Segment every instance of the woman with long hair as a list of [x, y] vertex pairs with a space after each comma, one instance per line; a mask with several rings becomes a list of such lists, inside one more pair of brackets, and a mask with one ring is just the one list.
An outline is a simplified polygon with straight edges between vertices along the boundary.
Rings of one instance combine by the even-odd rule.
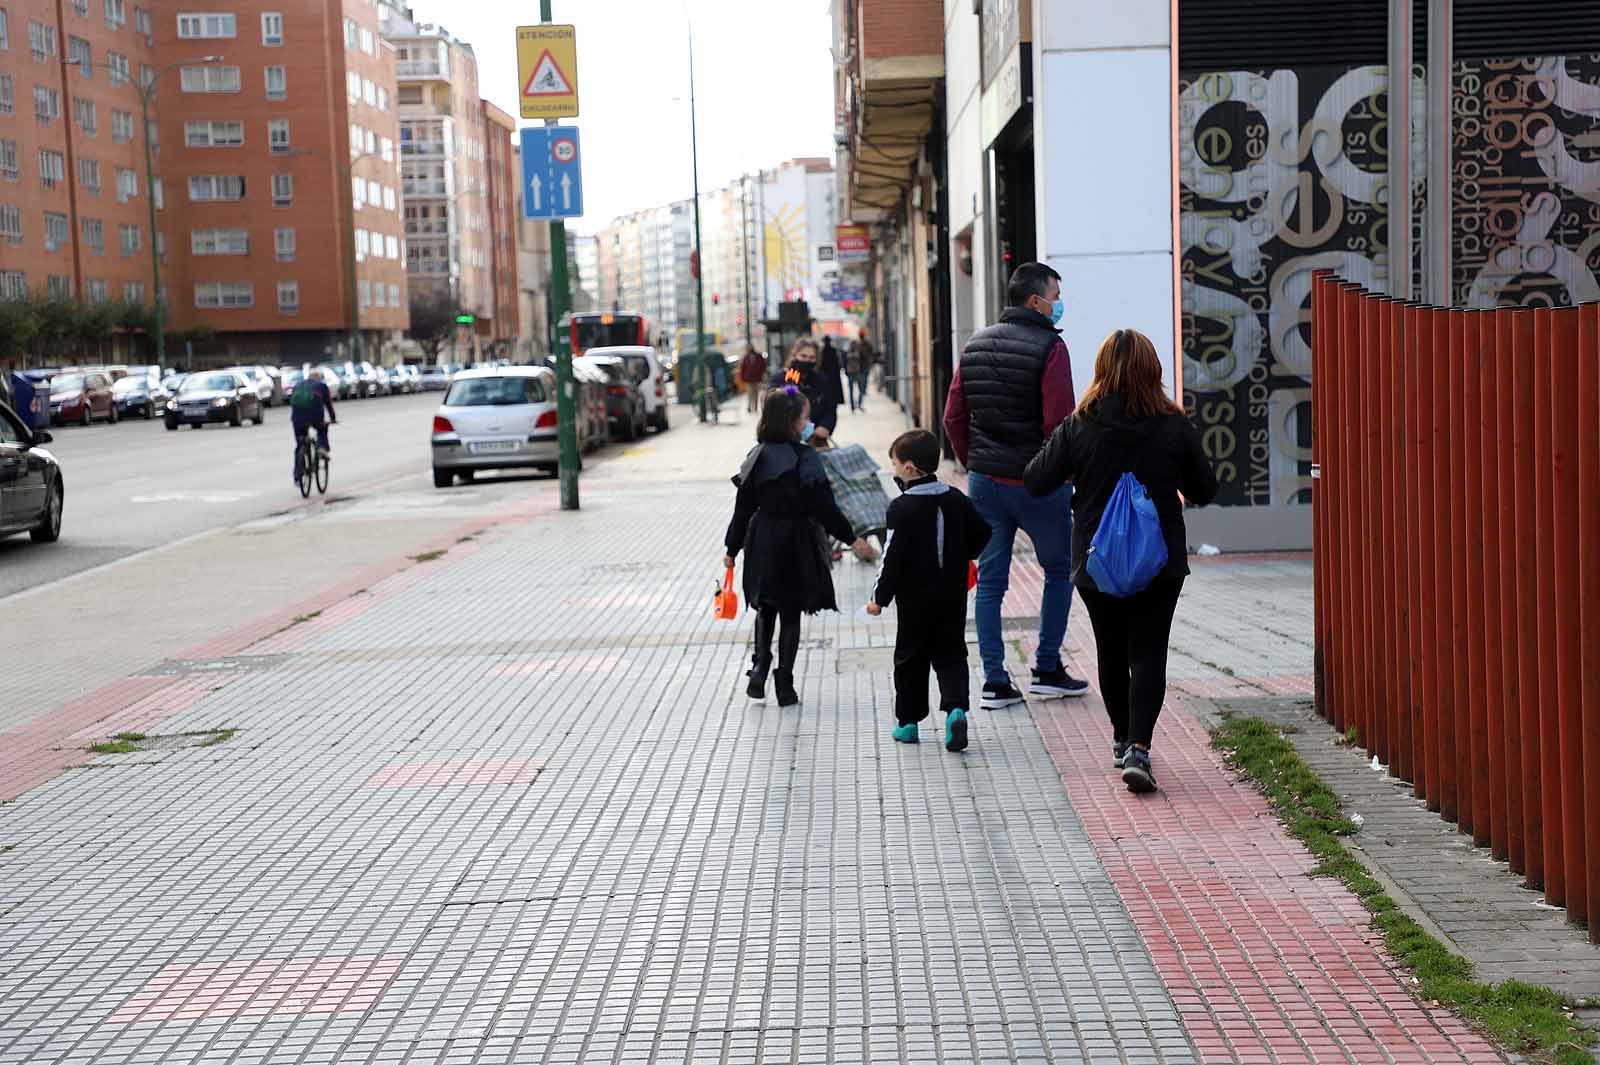
[[[1093, 381], [1070, 417], [1058, 427], [1024, 471], [1026, 488], [1039, 497], [1073, 481], [1073, 582], [1089, 612], [1097, 646], [1100, 687], [1112, 728], [1114, 761], [1130, 791], [1147, 792], [1157, 789], [1149, 749], [1165, 695], [1168, 642], [1174, 613], [1188, 569], [1183, 501], [1203, 506], [1215, 498], [1219, 485], [1194, 426], [1162, 388], [1162, 366], [1150, 339], [1134, 329], [1119, 329], [1103, 340], [1096, 357]], [[1143, 485], [1156, 509], [1168, 561], [1144, 589], [1122, 598], [1098, 588], [1086, 562], [1105, 511], [1124, 473], [1132, 473]]]
[[785, 367], [774, 375], [772, 383], [776, 387], [793, 386], [806, 396], [815, 428], [816, 443], [825, 443], [830, 439], [837, 425], [837, 400], [820, 364], [820, 347], [811, 336], [801, 336], [792, 343]]

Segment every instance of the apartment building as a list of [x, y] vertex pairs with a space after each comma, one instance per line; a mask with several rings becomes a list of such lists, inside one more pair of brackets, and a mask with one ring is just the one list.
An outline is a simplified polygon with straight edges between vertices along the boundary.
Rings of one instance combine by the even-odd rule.
[[490, 281], [490, 313], [487, 321], [479, 323], [478, 334], [488, 337], [499, 350], [510, 351], [522, 335], [519, 308], [517, 237], [521, 206], [519, 194], [521, 161], [515, 143], [517, 123], [512, 116], [485, 100], [480, 100], [485, 141], [485, 155]]
[[[382, 34], [396, 49], [407, 268], [412, 306], [418, 309], [444, 302], [483, 321], [482, 329], [492, 329], [495, 308], [491, 261], [493, 243], [489, 233], [490, 203], [484, 113], [478, 88], [477, 64], [472, 48], [440, 26], [415, 22], [408, 7], [385, 0], [379, 0]], [[513, 221], [502, 215], [500, 224], [511, 227]]]
[[122, 0], [5, 0], [0, 3], [0, 299], [40, 295], [97, 302], [124, 300], [146, 304], [153, 298], [149, 222], [139, 88], [155, 74], [151, 8]]
[[161, 212], [171, 322], [176, 329], [210, 326], [218, 335], [196, 361], [238, 360], [292, 362], [350, 354], [346, 337], [359, 328], [364, 357], [376, 358], [407, 324], [393, 51], [380, 39], [374, 0], [258, 0], [250, 3], [210, 2], [195, 12], [165, 3], [155, 25], [156, 54], [172, 73], [164, 79], [158, 112]]

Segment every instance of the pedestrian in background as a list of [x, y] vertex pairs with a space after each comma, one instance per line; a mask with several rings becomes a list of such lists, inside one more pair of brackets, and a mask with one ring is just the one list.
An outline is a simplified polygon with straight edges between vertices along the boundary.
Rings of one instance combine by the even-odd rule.
[[739, 366], [739, 377], [746, 391], [747, 413], [758, 413], [760, 408], [762, 392], [762, 386], [767, 374], [766, 360], [756, 350], [752, 344], [747, 343], [745, 352]]
[[862, 358], [861, 343], [859, 339], [852, 340], [846, 351], [845, 368], [850, 406], [852, 411], [864, 410], [865, 388], [862, 372]]
[[1008, 589], [1013, 547], [1018, 528], [1028, 533], [1044, 575], [1037, 653], [1029, 692], [1044, 698], [1083, 695], [1088, 683], [1067, 673], [1061, 655], [1071, 604], [1072, 486], [1064, 484], [1042, 498], [1032, 498], [1022, 483], [1025, 468], [1053, 430], [1067, 419], [1075, 405], [1069, 353], [1057, 329], [1063, 314], [1059, 274], [1047, 265], [1031, 262], [1018, 267], [1008, 282], [1009, 306], [1002, 311], [999, 322], [973, 333], [962, 354], [947, 396], [944, 424], [955, 455], [968, 470], [971, 500], [994, 531], [979, 564], [975, 611], [980, 652], [985, 676], [981, 705], [987, 709], [1000, 709], [1024, 701], [1005, 667], [1005, 647], [1001, 627], [1001, 605]]
[[788, 386], [770, 391], [763, 402], [755, 446], [747, 455], [733, 481], [737, 488], [735, 510], [726, 532], [724, 564], [731, 569], [741, 549], [746, 553], [742, 587], [747, 606], [756, 612], [754, 644], [747, 694], [753, 701], [762, 702], [772, 661], [773, 631], [778, 630], [777, 669], [771, 673], [780, 708], [799, 704], [793, 673], [800, 637], [800, 614], [837, 609], [825, 540], [818, 534], [818, 526], [839, 540], [871, 553], [864, 539], [855, 538], [851, 525], [837, 507], [820, 458], [803, 442], [810, 428], [809, 401], [797, 387]]
[[938, 681], [941, 711], [945, 714], [945, 748], [953, 753], [967, 748], [970, 690], [966, 638], [966, 608], [969, 562], [978, 557], [992, 533], [967, 496], [935, 476], [941, 451], [937, 437], [925, 430], [912, 430], [898, 436], [888, 452], [902, 494], [888, 506], [888, 539], [867, 612], [875, 616], [898, 598], [899, 605], [894, 656], [895, 724], [891, 737], [902, 743], [919, 743], [919, 723], [928, 717], [928, 676], [931, 668]]
[[831, 393], [835, 407], [844, 403], [846, 398], [843, 380], [843, 362], [831, 336], [824, 335], [822, 342], [818, 362], [820, 371]]
[[799, 337], [792, 343], [786, 368], [773, 375], [773, 387], [793, 386], [805, 395], [810, 405], [810, 413], [815, 426], [814, 435], [817, 439], [806, 441], [827, 443], [837, 426], [837, 403], [819, 366], [819, 348], [816, 341], [810, 337]]
[[[1069, 481], [1076, 482], [1073, 579], [1089, 612], [1097, 647], [1100, 688], [1112, 727], [1114, 761], [1130, 791], [1147, 792], [1157, 789], [1149, 753], [1153, 732], [1164, 701], [1168, 642], [1176, 605], [1187, 573], [1184, 501], [1203, 506], [1216, 498], [1219, 485], [1195, 427], [1163, 390], [1160, 363], [1152, 341], [1134, 329], [1122, 329], [1108, 336], [1097, 353], [1093, 380], [1075, 414], [1055, 430], [1043, 450], [1030, 461], [1024, 474], [1029, 493], [1048, 498]], [[1141, 481], [1155, 507], [1167, 553], [1166, 565], [1144, 589], [1121, 599], [1098, 588], [1087, 564], [1091, 544], [1118, 483], [1126, 472]]]

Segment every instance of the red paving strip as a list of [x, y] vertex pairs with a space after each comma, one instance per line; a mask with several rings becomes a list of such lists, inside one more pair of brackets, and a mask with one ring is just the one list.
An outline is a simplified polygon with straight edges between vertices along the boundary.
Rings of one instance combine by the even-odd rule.
[[1094, 695], [1082, 700], [1031, 703], [1032, 716], [1098, 855], [1139, 928], [1203, 1061], [1324, 1062], [1478, 1062], [1503, 1060], [1497, 1051], [1457, 1017], [1419, 1004], [1369, 928], [1369, 916], [1359, 901], [1335, 879], [1312, 877], [1313, 857], [1280, 826], [1261, 795], [1220, 763], [1205, 731], [1185, 708], [1169, 704], [1160, 721], [1152, 753], [1162, 792], [1141, 798], [1126, 791], [1110, 764], [1110, 730], [1101, 701]]
[[106, 1019], [112, 1024], [262, 1015], [278, 1017], [362, 1012], [374, 1006], [407, 960], [404, 954], [393, 953], [369, 956], [339, 956], [250, 961], [235, 960], [166, 966]]
[[[86, 759], [84, 736], [92, 741], [120, 731], [146, 731], [192, 707], [205, 696], [238, 677], [221, 671], [202, 678], [134, 675], [73, 700], [36, 719], [0, 735], [0, 801], [13, 800]], [[404, 555], [382, 563], [338, 585], [172, 657], [185, 660], [204, 660], [240, 654], [248, 650], [258, 654], [293, 649], [330, 624], [342, 624], [428, 576], [430, 566]], [[463, 538], [490, 528], [527, 522], [556, 511], [552, 491], [546, 497], [500, 514], [473, 519], [415, 551], [419, 555], [442, 549], [456, 559], [476, 548], [477, 540], [463, 542]], [[313, 614], [320, 616], [299, 625], [296, 620]]]
[[544, 766], [543, 760], [529, 759], [491, 760], [449, 760], [390, 764], [381, 768], [362, 784], [367, 788], [417, 788], [532, 783]]

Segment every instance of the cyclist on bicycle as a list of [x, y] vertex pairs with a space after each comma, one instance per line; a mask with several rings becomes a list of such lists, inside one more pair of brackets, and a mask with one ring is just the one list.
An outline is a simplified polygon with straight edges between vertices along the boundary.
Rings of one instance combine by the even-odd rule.
[[[291, 417], [297, 457], [299, 444], [308, 427], [316, 427], [318, 451], [322, 457], [330, 457], [328, 424], [338, 422], [329, 388], [323, 381], [320, 369], [312, 367], [295, 387], [290, 397]], [[297, 467], [293, 477], [298, 483], [299, 471]]]

